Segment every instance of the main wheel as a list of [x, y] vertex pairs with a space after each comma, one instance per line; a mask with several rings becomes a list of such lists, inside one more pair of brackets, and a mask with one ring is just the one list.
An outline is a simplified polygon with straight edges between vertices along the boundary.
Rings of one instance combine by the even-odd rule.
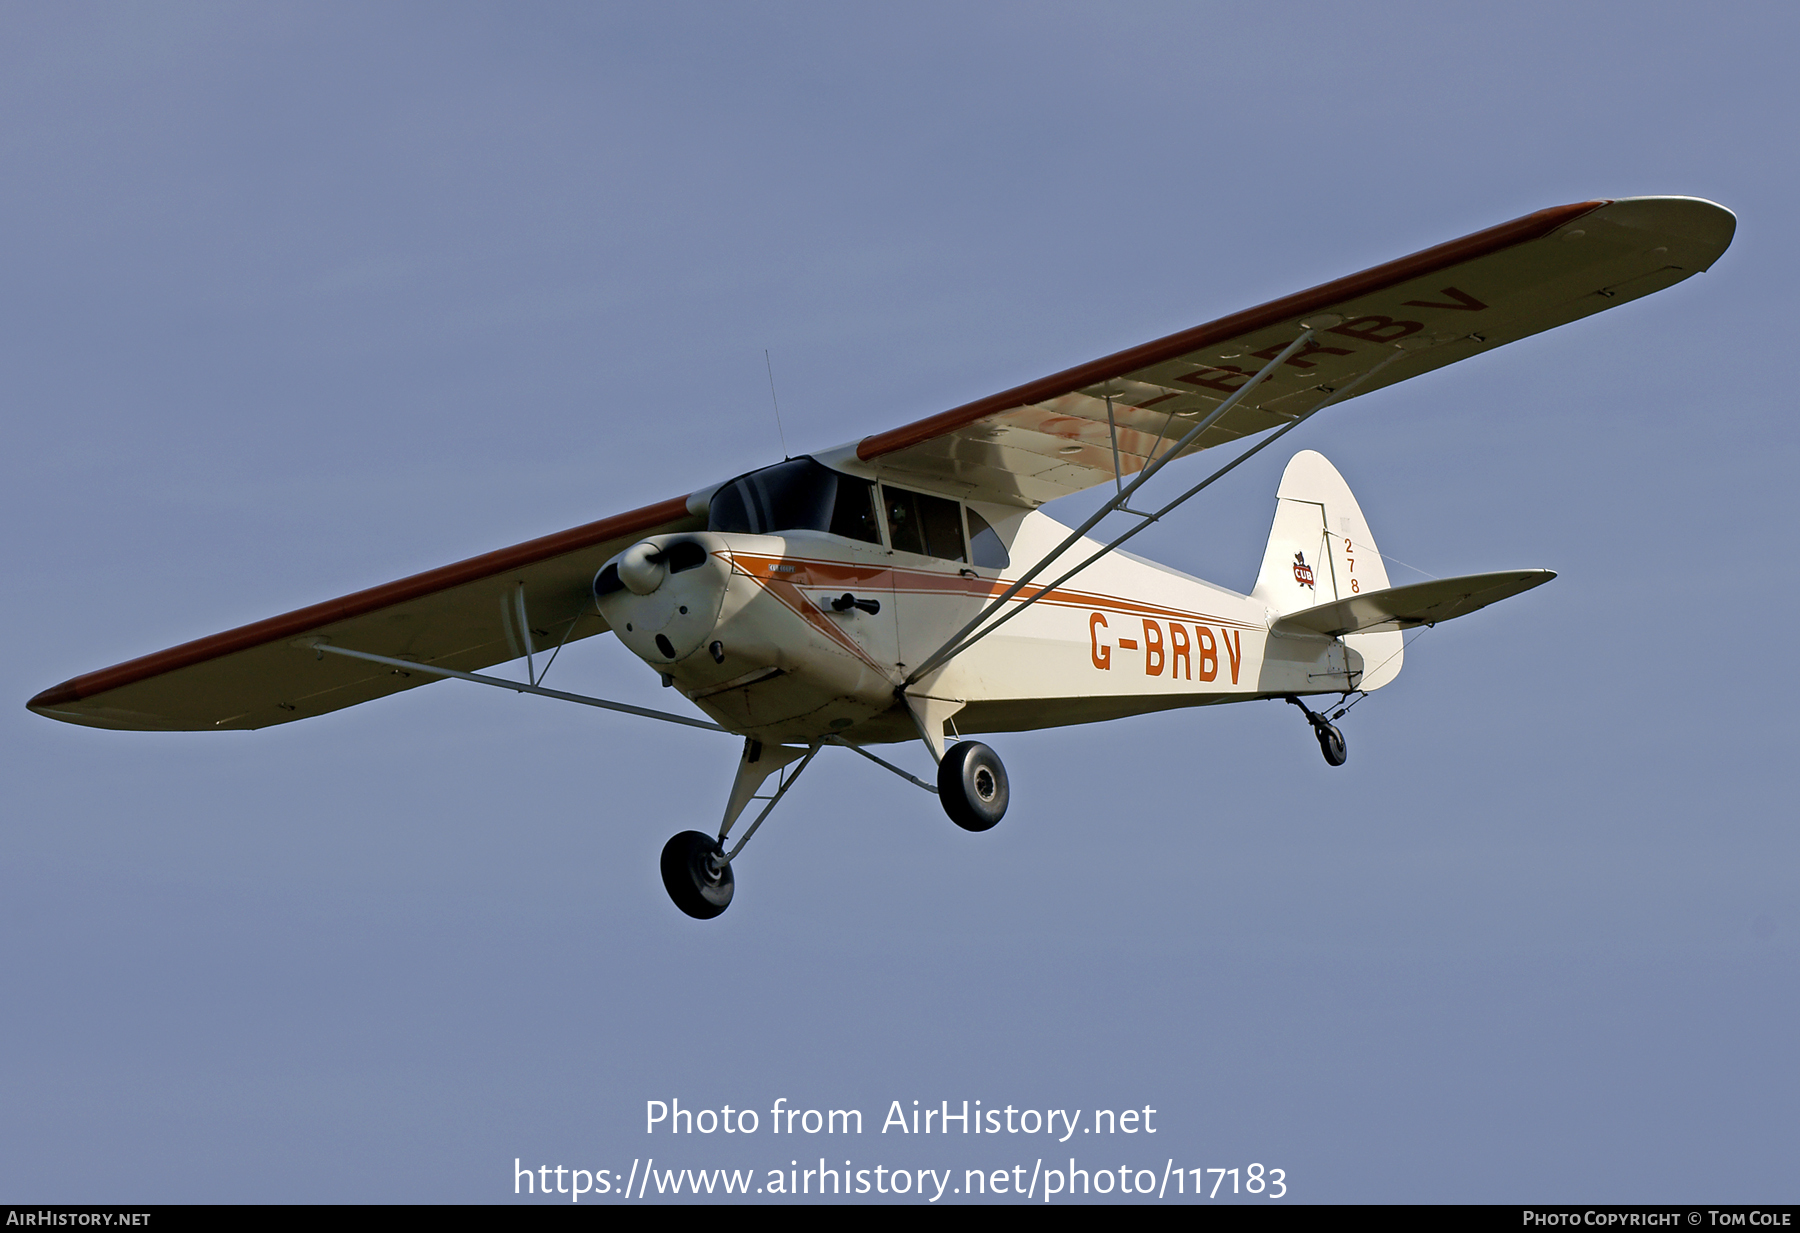
[[941, 802], [950, 819], [964, 829], [975, 832], [989, 830], [1002, 819], [1008, 806], [1009, 792], [1006, 772], [997, 754], [985, 744], [964, 740], [946, 752], [939, 764], [937, 780]]
[[1344, 739], [1340, 731], [1333, 724], [1323, 723], [1317, 727], [1316, 734], [1325, 760], [1333, 767], [1344, 765], [1347, 759], [1347, 752]]
[[734, 878], [730, 865], [722, 860], [722, 850], [715, 837], [696, 831], [687, 831], [676, 835], [668, 841], [661, 853], [661, 873], [666, 889], [677, 907], [684, 913], [696, 919], [710, 919], [719, 915], [730, 905], [734, 891]]

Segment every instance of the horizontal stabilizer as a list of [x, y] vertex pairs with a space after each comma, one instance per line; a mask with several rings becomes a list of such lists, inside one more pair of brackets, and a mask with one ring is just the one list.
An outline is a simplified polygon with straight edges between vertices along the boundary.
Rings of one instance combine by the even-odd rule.
[[1446, 621], [1546, 583], [1557, 575], [1551, 570], [1513, 570], [1456, 577], [1369, 592], [1290, 613], [1273, 623], [1270, 631], [1278, 635], [1322, 635], [1334, 637], [1355, 633], [1399, 630]]

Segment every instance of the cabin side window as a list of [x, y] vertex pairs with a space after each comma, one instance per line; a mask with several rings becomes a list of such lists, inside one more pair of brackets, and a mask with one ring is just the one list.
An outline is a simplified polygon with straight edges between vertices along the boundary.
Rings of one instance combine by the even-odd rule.
[[960, 504], [953, 500], [897, 488], [883, 482], [881, 486], [883, 510], [889, 533], [889, 545], [895, 550], [915, 553], [957, 562], [964, 562], [968, 559], [964, 547]]
[[874, 511], [874, 485], [869, 481], [836, 472], [809, 458], [799, 458], [754, 471], [720, 486], [709, 503], [708, 530], [762, 534], [801, 530], [819, 531], [879, 545], [880, 539]]
[[829, 531], [833, 534], [879, 546], [881, 539], [876, 513], [875, 486], [873, 482], [838, 473], [836, 494]]

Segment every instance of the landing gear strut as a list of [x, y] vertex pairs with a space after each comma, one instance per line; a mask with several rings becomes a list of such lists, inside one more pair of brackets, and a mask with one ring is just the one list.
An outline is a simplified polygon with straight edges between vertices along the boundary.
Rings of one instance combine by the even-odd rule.
[[1343, 734], [1322, 714], [1311, 710], [1298, 697], [1289, 695], [1285, 700], [1300, 708], [1313, 728], [1325, 760], [1332, 766], [1342, 766], [1347, 760], [1347, 752]]
[[[660, 866], [665, 888], [680, 911], [695, 919], [712, 919], [723, 913], [732, 901], [735, 885], [731, 863], [819, 750], [820, 744], [803, 747], [766, 746], [759, 740], [747, 739], [717, 838], [698, 831], [686, 831], [673, 836], [662, 850]], [[734, 825], [751, 800], [766, 802], [752, 824], [728, 851], [724, 845]], [[758, 796], [757, 791], [770, 775], [777, 775], [779, 786], [771, 796]], [[799, 765], [784, 775], [782, 769], [797, 760]]]

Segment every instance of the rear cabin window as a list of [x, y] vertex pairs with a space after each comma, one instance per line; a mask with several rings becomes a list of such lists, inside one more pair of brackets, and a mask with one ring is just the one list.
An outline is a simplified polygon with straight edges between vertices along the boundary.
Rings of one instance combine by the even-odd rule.
[[967, 556], [964, 547], [960, 504], [954, 500], [913, 492], [883, 484], [881, 488], [883, 508], [888, 528], [890, 545], [894, 550], [916, 553], [956, 562], [966, 562]]
[[983, 568], [1004, 569], [1010, 565], [1009, 552], [998, 534], [984, 518], [970, 507], [967, 514], [970, 547], [972, 562], [975, 566]]
[[713, 531], [767, 534], [799, 530], [820, 531], [874, 544], [881, 542], [874, 507], [874, 485], [868, 481], [836, 472], [809, 458], [800, 458], [751, 472], [720, 487], [710, 501], [708, 529]]

